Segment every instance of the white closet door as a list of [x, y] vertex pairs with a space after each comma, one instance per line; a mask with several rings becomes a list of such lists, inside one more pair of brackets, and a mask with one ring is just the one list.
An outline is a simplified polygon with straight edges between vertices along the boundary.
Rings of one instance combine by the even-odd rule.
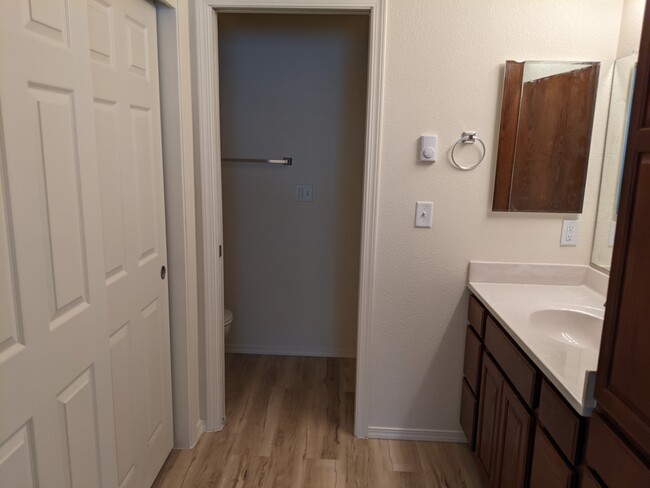
[[161, 270], [166, 264], [162, 153], [155, 6], [144, 0], [88, 0], [89, 12], [90, 52], [92, 63], [95, 124], [101, 193], [102, 222], [105, 254], [104, 274], [108, 295], [110, 345], [116, 431], [118, 481], [121, 488], [150, 486], [172, 448], [171, 375], [167, 279], [162, 279]]
[[4, 0], [0, 2], [0, 111], [1, 115], [0, 178], [0, 487], [80, 488], [109, 487], [117, 486], [105, 281], [97, 159], [95, 145], [87, 9], [85, 3], [74, 0]]

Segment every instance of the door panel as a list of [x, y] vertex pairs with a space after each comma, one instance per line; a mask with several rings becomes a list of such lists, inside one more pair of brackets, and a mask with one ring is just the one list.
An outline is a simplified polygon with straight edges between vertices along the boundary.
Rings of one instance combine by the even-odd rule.
[[530, 429], [532, 418], [520, 400], [508, 384], [504, 383], [502, 392], [499, 446], [497, 458], [496, 479], [496, 486], [504, 488], [523, 488], [526, 476], [526, 468], [529, 450]]
[[118, 471], [120, 486], [150, 486], [172, 447], [171, 379], [167, 282], [161, 278], [160, 270], [166, 263], [161, 136], [155, 8], [145, 0], [89, 0], [89, 24], [98, 28], [90, 38], [98, 161], [100, 165], [100, 179], [105, 255], [104, 269], [109, 303], [111, 344]]
[[0, 3], [0, 260], [1, 325], [0, 330], [0, 389], [8, 394], [0, 395], [0, 486], [28, 486], [51, 487], [116, 485], [115, 452], [107, 323], [107, 307], [104, 281], [101, 219], [93, 116], [86, 4], [78, 2], [24, 0]]
[[134, 479], [136, 467], [135, 458], [136, 443], [132, 441], [132, 434], [136, 429], [135, 418], [135, 406], [131, 378], [133, 374], [133, 341], [131, 324], [127, 322], [116, 332], [110, 337], [111, 364], [113, 391], [113, 405], [115, 417], [118, 479], [121, 487], [126, 479]]
[[100, 453], [94, 419], [96, 415], [96, 401], [93, 391], [95, 386], [92, 367], [85, 371], [57, 396], [61, 421], [61, 425], [65, 426], [65, 448], [60, 451], [67, 457], [65, 464], [70, 466], [68, 485], [74, 487], [86, 487], [90, 488], [102, 486], [99, 457]]
[[67, 0], [22, 0], [22, 11], [26, 29], [37, 34], [48, 38], [56, 42], [69, 46], [69, 39], [70, 29], [66, 12], [68, 5]]
[[122, 173], [119, 164], [115, 164], [119, 159], [118, 115], [116, 102], [96, 99], [94, 103], [95, 126], [100, 177], [103, 234], [105, 253], [105, 269], [107, 285], [109, 286], [115, 281], [123, 277], [126, 273], [126, 248], [123, 197], [123, 192], [121, 187]]
[[45, 255], [48, 259], [48, 268], [52, 274], [47, 278], [52, 291], [50, 329], [66, 322], [64, 315], [74, 315], [88, 306], [87, 279], [86, 273], [87, 261], [82, 229], [79, 180], [78, 137], [74, 121], [74, 93], [54, 86], [41, 85], [29, 87], [30, 107], [38, 131], [30, 135], [42, 157], [43, 189], [45, 197], [44, 206], [40, 213], [44, 216], [44, 234], [48, 236]]
[[[4, 186], [6, 180], [4, 164], [0, 165], [0, 181], [4, 184], [0, 184], [0, 362], [2, 356], [11, 354], [17, 349], [21, 349], [24, 345], [22, 325], [17, 311], [18, 298], [16, 278], [14, 266], [15, 262], [13, 247], [10, 237], [12, 233], [10, 227], [8, 210], [5, 203], [6, 193]], [[0, 129], [0, 148], [4, 146]], [[0, 153], [0, 163], [4, 163], [2, 156]]]
[[149, 63], [150, 59], [149, 44], [149, 39], [148, 27], [129, 15], [125, 16], [127, 46], [128, 68], [131, 73], [149, 79]]
[[152, 134], [153, 130], [151, 118], [151, 110], [147, 108], [130, 106], [133, 149], [133, 160], [136, 164], [137, 225], [139, 240], [139, 267], [158, 256], [156, 245], [156, 220], [158, 219], [155, 195], [155, 172], [154, 165], [159, 161], [155, 161], [152, 152], [153, 147]]
[[164, 400], [162, 389], [163, 382], [162, 347], [161, 313], [158, 300], [155, 300], [142, 311], [144, 333], [148, 340], [146, 344], [144, 362], [146, 394], [146, 406], [147, 444], [151, 444], [155, 439], [164, 420], [163, 410]]
[[89, 0], [88, 6], [89, 42], [92, 60], [110, 65], [114, 65], [114, 34], [113, 14], [110, 5], [102, 0]]
[[35, 463], [33, 457], [34, 447], [31, 423], [23, 426], [0, 446], [0, 480], [9, 484], [6, 486], [32, 487], [36, 488], [36, 479], [34, 475]]
[[496, 460], [499, 448], [498, 444], [501, 396], [504, 381], [502, 376], [488, 355], [484, 352], [483, 357], [479, 406], [479, 417], [477, 427], [477, 440], [475, 456], [483, 476], [487, 479], [492, 480], [496, 469]]

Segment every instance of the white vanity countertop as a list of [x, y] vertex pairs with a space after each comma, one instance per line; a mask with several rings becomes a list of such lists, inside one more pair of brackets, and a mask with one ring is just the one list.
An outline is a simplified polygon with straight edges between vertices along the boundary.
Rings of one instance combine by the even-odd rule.
[[[587, 266], [562, 265], [544, 265], [513, 263], [491, 263], [471, 261], [469, 272], [469, 287], [516, 342], [580, 415], [589, 416], [595, 405], [593, 390], [600, 346], [600, 336], [608, 276]], [[586, 317], [588, 322], [578, 324], [577, 335], [566, 334], [551, 320], [552, 331], [534, 320], [548, 310], [552, 313], [568, 311], [579, 319]], [[581, 327], [591, 328], [590, 333], [581, 334]]]

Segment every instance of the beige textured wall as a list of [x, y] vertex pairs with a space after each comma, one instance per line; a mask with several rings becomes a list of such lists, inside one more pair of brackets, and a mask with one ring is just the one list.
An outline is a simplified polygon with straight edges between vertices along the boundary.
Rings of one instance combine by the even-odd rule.
[[620, 35], [618, 43], [617, 57], [623, 57], [631, 54], [634, 52], [638, 53], [640, 36], [641, 32], [643, 15], [646, 2], [643, 0], [624, 0], [623, 10], [620, 27]]
[[[375, 299], [371, 334], [372, 376], [370, 425], [378, 427], [460, 431], [458, 422], [467, 303], [467, 267], [469, 259], [589, 264], [610, 82], [603, 82], [616, 56], [622, 1], [537, 1], [503, 0], [484, 2], [470, 1], [388, 0], [385, 98], [381, 166], [380, 213]], [[601, 77], [583, 215], [579, 215], [580, 227], [579, 244], [575, 247], [559, 247], [562, 215], [503, 214], [490, 212], [495, 166], [504, 60], [573, 60], [602, 61]], [[443, 156], [432, 166], [415, 162], [419, 134], [438, 133], [441, 156], [467, 130], [477, 130], [489, 150], [484, 163], [472, 172], [455, 171]], [[433, 229], [413, 229], [415, 200], [433, 200]]]
[[[367, 69], [368, 15], [274, 15], [220, 14], [219, 19], [219, 48], [222, 152], [223, 156], [267, 158], [294, 157], [293, 167], [252, 164], [222, 164], [225, 291], [225, 306], [234, 312], [235, 322], [226, 344], [230, 351], [355, 357], [356, 349], [357, 313]], [[313, 184], [314, 202], [296, 202], [295, 184]]]

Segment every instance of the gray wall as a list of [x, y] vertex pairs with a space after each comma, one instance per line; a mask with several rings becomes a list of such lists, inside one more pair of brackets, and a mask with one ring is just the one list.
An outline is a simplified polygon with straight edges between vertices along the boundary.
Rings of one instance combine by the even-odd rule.
[[[227, 350], [246, 352], [354, 356], [356, 339], [367, 72], [368, 16], [359, 15], [327, 15], [219, 14], [219, 56], [222, 153], [223, 157], [294, 158], [294, 167], [247, 164], [223, 164], [223, 192], [225, 305], [235, 313], [235, 324], [227, 342]], [[295, 202], [295, 184], [313, 184], [314, 202]]]

